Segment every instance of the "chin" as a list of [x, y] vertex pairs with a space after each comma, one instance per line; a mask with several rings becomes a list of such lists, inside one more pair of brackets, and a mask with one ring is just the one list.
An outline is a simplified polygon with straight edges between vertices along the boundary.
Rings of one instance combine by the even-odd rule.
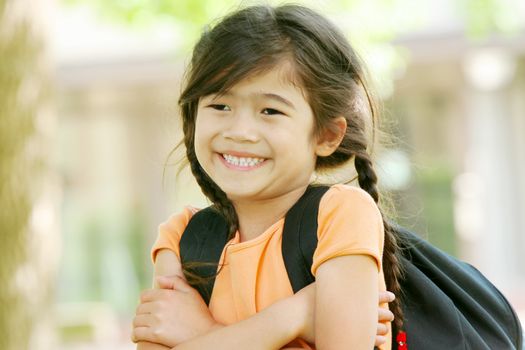
[[256, 192], [248, 191], [225, 191], [225, 192], [230, 200], [234, 201], [253, 198], [256, 194]]
[[260, 191], [252, 187], [250, 188], [242, 188], [237, 184], [229, 184], [224, 186], [220, 186], [221, 189], [226, 193], [228, 198], [231, 200], [239, 200], [244, 199], [251, 198], [257, 195]]

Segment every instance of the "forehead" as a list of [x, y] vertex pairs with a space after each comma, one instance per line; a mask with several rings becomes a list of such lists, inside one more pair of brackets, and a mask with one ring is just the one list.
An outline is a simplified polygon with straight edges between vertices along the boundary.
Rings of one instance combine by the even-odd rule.
[[303, 103], [309, 103], [306, 92], [302, 84], [298, 73], [291, 63], [283, 61], [266, 69], [252, 72], [234, 84], [223, 93], [228, 94], [242, 95], [255, 94], [271, 94], [284, 95], [297, 101], [301, 99]]

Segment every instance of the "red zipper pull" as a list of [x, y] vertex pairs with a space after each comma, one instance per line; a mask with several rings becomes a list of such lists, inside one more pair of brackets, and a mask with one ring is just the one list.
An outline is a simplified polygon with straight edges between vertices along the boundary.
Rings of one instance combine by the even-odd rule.
[[407, 337], [406, 332], [402, 331], [399, 331], [396, 338], [396, 342], [398, 346], [397, 349], [400, 350], [408, 350], [407, 339]]

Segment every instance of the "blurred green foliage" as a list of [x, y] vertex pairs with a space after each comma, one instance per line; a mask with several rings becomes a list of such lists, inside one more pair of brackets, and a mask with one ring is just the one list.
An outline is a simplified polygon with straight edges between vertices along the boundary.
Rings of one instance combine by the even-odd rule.
[[[380, 96], [384, 98], [389, 97], [393, 91], [393, 82], [396, 76], [405, 69], [409, 57], [404, 49], [391, 43], [399, 35], [421, 27], [430, 22], [435, 15], [429, 1], [409, 0], [299, 0], [291, 2], [305, 5], [316, 9], [334, 19], [342, 30], [347, 34], [353, 45], [368, 64], [374, 84]], [[204, 27], [237, 8], [254, 4], [264, 4], [279, 5], [287, 2], [280, 0], [252, 1], [220, 0], [118, 0], [114, 1], [94, 0], [61, 0], [68, 5], [79, 5], [92, 7], [104, 18], [112, 22], [123, 24], [138, 30], [161, 22], [176, 28], [182, 41], [178, 43], [180, 48], [178, 54], [186, 54], [197, 39]], [[516, 9], [520, 0], [450, 0], [449, 4], [464, 24], [464, 29], [468, 38], [478, 40], [494, 33], [514, 33], [525, 25], [522, 16]]]
[[165, 0], [118, 0], [114, 1], [94, 0], [63, 0], [64, 4], [71, 5], [85, 4], [95, 8], [101, 17], [113, 22], [120, 23], [138, 28], [150, 26], [161, 20], [172, 22], [176, 22], [181, 32], [181, 37], [187, 40], [186, 45], [194, 41], [196, 37], [200, 32], [203, 25], [222, 13], [223, 15], [224, 8], [233, 8], [237, 2], [233, 0], [223, 0], [219, 1], [209, 0], [201, 0], [195, 1], [185, 0], [181, 1]]
[[60, 329], [60, 335], [59, 333], [60, 338], [63, 343], [77, 343], [81, 341], [89, 343], [95, 336], [95, 331], [92, 325], [86, 324], [78, 325], [75, 324], [66, 326]]
[[482, 39], [492, 34], [511, 34], [515, 33], [521, 29], [525, 28], [523, 16], [518, 7], [518, 2], [523, 0], [460, 0], [458, 3], [458, 9], [460, 13], [465, 20], [466, 24], [466, 32], [469, 37], [475, 39]]
[[[275, 5], [287, 2], [271, 0], [264, 1], [208, 0], [117, 0], [113, 1], [95, 0], [62, 0], [64, 4], [72, 5], [85, 4], [96, 8], [103, 16], [112, 20], [136, 26], [149, 25], [157, 21], [161, 18], [170, 18], [182, 24], [182, 28], [191, 40], [200, 32], [200, 28], [215, 19], [240, 6], [264, 3]], [[370, 16], [361, 20], [370, 21], [374, 25], [364, 29], [363, 32], [382, 33], [384, 39], [388, 39], [391, 34], [403, 29], [406, 24], [412, 22], [420, 22], [433, 15], [429, 12], [420, 17], [425, 8], [430, 8], [425, 1], [411, 0], [371, 0], [367, 1], [359, 0], [301, 0], [293, 3], [301, 3], [319, 9], [326, 13], [343, 14], [354, 20], [353, 12], [359, 12], [364, 8], [368, 9]], [[466, 32], [476, 37], [483, 36], [493, 33], [505, 33], [517, 30], [523, 26], [522, 16], [517, 9], [519, 0], [460, 0], [450, 2], [465, 23]]]
[[146, 226], [147, 219], [145, 216], [145, 211], [138, 207], [133, 208], [128, 225], [127, 233], [124, 238], [127, 249], [129, 250], [135, 273], [137, 277], [139, 285], [142, 289], [148, 288], [151, 286], [150, 263], [150, 257], [149, 250], [143, 248], [148, 247], [148, 245], [145, 234], [147, 225]]
[[[370, 62], [371, 76], [377, 80], [376, 86], [382, 96], [390, 95], [392, 89], [393, 77], [397, 71], [402, 71], [405, 63], [404, 51], [392, 45], [390, 41], [398, 35], [425, 23], [425, 8], [413, 0], [376, 0], [372, 1], [354, 0], [303, 0], [293, 2], [309, 6], [327, 15], [336, 21], [338, 25], [349, 37], [353, 45], [366, 61]], [[61, 0], [68, 6], [90, 6], [105, 20], [139, 30], [162, 23], [176, 29], [182, 41], [178, 43], [179, 49], [176, 55], [185, 55], [191, 48], [204, 28], [228, 13], [240, 7], [255, 4], [267, 4], [278, 5], [286, 2], [274, 0], [261, 1], [209, 0], [150, 0], [123, 0], [115, 1], [93, 0]]]
[[420, 169], [416, 176], [417, 185], [422, 199], [422, 203], [424, 210], [423, 220], [419, 224], [418, 232], [425, 234], [429, 241], [436, 245], [450, 254], [456, 255], [456, 242], [453, 218], [453, 197], [452, 182], [454, 178], [454, 171], [449, 165], [441, 164], [436, 164], [431, 159], [429, 163], [434, 165], [426, 169]]

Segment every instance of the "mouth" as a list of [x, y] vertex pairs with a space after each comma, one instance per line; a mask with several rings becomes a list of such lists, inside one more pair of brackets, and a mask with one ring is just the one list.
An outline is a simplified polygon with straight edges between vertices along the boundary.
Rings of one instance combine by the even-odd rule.
[[242, 169], [246, 169], [244, 170], [256, 168], [262, 165], [267, 159], [253, 156], [248, 157], [238, 156], [224, 153], [220, 155], [222, 159], [227, 166], [231, 168]]

